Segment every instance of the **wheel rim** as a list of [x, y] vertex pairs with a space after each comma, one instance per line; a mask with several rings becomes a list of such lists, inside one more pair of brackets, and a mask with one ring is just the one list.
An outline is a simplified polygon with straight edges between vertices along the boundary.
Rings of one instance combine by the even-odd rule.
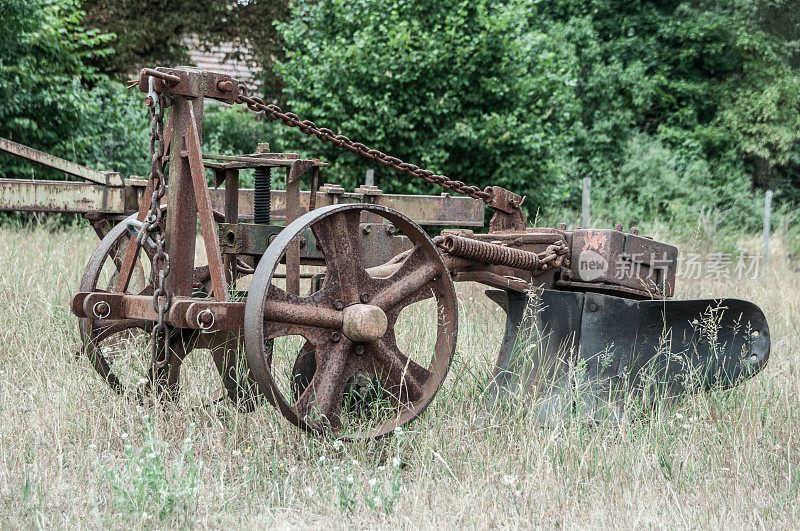
[[[83, 351], [98, 374], [116, 393], [141, 402], [149, 395], [168, 401], [176, 401], [180, 393], [180, 373], [183, 360], [190, 351], [198, 346], [197, 341], [198, 334], [192, 331], [173, 331], [170, 340], [170, 354], [164, 366], [153, 365], [149, 344], [152, 322], [133, 319], [104, 320], [81, 318], [79, 324]], [[83, 275], [80, 287], [81, 291], [112, 291], [120, 265], [130, 239], [128, 232], [128, 222], [137, 218], [133, 215], [115, 226], [102, 240], [91, 256]], [[145, 245], [137, 260], [132, 282], [126, 292], [149, 296], [153, 291], [150, 276], [144, 269], [152, 255]], [[196, 275], [202, 275], [203, 268], [196, 268]]]
[[[410, 219], [385, 207], [353, 204], [323, 207], [300, 217], [279, 234], [258, 264], [246, 302], [245, 315], [245, 341], [250, 371], [261, 392], [292, 423], [302, 428], [352, 438], [373, 438], [382, 436], [414, 419], [429, 405], [441, 386], [453, 357], [457, 332], [457, 311], [455, 291], [447, 269], [428, 235]], [[411, 241], [413, 248], [392, 274], [384, 278], [372, 276], [362, 267], [362, 249], [357, 237], [340, 237], [344, 235], [358, 235], [360, 218], [363, 212], [375, 214], [389, 221]], [[320, 290], [306, 297], [292, 295], [273, 283], [274, 274], [288, 248], [307, 228], [311, 229], [317, 244], [325, 257], [325, 279]], [[402, 309], [416, 302], [433, 297], [437, 312], [435, 345], [428, 361], [418, 362], [401, 351], [395, 338], [394, 327]], [[369, 419], [366, 426], [350, 423], [349, 412], [342, 410], [347, 386], [357, 375], [369, 374], [389, 397], [384, 416]], [[295, 396], [279, 384], [271, 350], [268, 346], [272, 340], [294, 334], [306, 340], [294, 365], [313, 366], [313, 375], [306, 373], [307, 385]], [[307, 363], [312, 352], [315, 364]], [[387, 325], [382, 329], [381, 312]]]

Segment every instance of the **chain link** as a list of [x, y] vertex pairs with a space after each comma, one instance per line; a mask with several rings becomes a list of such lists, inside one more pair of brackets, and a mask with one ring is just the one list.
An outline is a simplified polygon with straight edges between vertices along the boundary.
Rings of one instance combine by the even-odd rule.
[[451, 179], [384, 153], [358, 142], [353, 141], [344, 135], [338, 135], [329, 129], [319, 126], [308, 120], [302, 120], [292, 112], [284, 112], [277, 106], [273, 104], [266, 105], [261, 98], [248, 95], [248, 91], [245, 85], [239, 84], [240, 94], [237, 98], [237, 102], [246, 105], [251, 111], [264, 113], [266, 117], [272, 120], [280, 121], [287, 126], [296, 127], [302, 132], [308, 135], [313, 135], [320, 139], [331, 143], [340, 149], [344, 149], [370, 160], [404, 173], [420, 178], [430, 183], [479, 199], [488, 204], [491, 200], [492, 195], [476, 186], [468, 185], [461, 181]]
[[[151, 91], [147, 99], [151, 118], [151, 136], [150, 140], [151, 168], [148, 183], [152, 192], [149, 212], [137, 237], [139, 246], [142, 246], [148, 236], [155, 242], [156, 252], [152, 259], [152, 274], [157, 284], [153, 296], [153, 306], [158, 315], [158, 319], [152, 331], [150, 344], [153, 364], [158, 368], [162, 368], [167, 364], [169, 357], [169, 332], [166, 322], [167, 315], [171, 304], [171, 294], [167, 291], [165, 283], [170, 270], [170, 260], [165, 248], [165, 240], [162, 221], [164, 212], [161, 206], [161, 200], [166, 192], [166, 184], [163, 169], [163, 161], [165, 153], [164, 132], [164, 112], [169, 103], [169, 95], [157, 95]], [[163, 346], [163, 357], [159, 356], [159, 345]]]

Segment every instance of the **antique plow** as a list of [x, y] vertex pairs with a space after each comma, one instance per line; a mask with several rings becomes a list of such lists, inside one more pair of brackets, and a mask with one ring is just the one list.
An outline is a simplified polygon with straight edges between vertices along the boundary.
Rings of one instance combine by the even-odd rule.
[[[583, 410], [593, 419], [625, 413], [627, 405], [712, 388], [732, 387], [767, 364], [770, 341], [766, 319], [754, 304], [733, 299], [673, 301], [677, 248], [617, 227], [613, 229], [528, 228], [520, 196], [500, 187], [476, 188], [402, 161], [266, 104], [228, 76], [184, 67], [142, 70], [138, 81], [152, 115], [152, 168], [147, 182], [139, 181], [133, 212], [106, 233], [89, 261], [78, 292], [72, 299], [72, 311], [79, 317], [83, 350], [98, 372], [115, 391], [138, 400], [179, 398], [181, 365], [194, 349], [209, 349], [228, 398], [247, 411], [265, 399], [293, 424], [316, 432], [354, 438], [380, 437], [420, 415], [439, 391], [457, 349], [457, 299], [453, 282], [475, 281], [492, 288], [486, 293], [507, 312], [506, 331], [487, 394], [492, 400], [521, 393], [535, 396], [530, 410], [544, 422]], [[203, 100], [237, 103], [373, 161], [473, 198], [392, 196], [366, 186], [349, 195], [336, 185], [319, 186], [323, 161], [270, 152], [265, 144], [255, 153], [227, 157], [204, 154], [201, 147]], [[448, 228], [432, 239], [420, 224], [471, 227], [482, 226], [484, 205], [493, 211], [488, 233], [479, 235], [469, 228]], [[255, 169], [255, 189], [245, 197], [239, 187], [239, 170]], [[272, 172], [284, 171], [284, 190], [272, 190]], [[427, 307], [429, 320], [408, 316], [409, 308]], [[412, 342], [397, 332], [401, 322], [411, 323]], [[198, 219], [204, 248], [196, 249]], [[211, 171], [216, 189], [209, 189], [205, 170]]]

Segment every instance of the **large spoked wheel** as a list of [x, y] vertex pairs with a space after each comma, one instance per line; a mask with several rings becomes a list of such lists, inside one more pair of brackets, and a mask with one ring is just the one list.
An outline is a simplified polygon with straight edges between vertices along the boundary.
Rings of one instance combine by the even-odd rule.
[[[141, 401], [147, 397], [153, 397], [174, 402], [179, 398], [180, 369], [184, 358], [196, 345], [197, 333], [173, 330], [171, 334], [169, 353], [159, 353], [158, 364], [154, 362], [150, 347], [150, 339], [153, 322], [134, 319], [103, 319], [81, 318], [79, 324], [83, 352], [99, 375], [117, 394]], [[83, 275], [80, 287], [80, 291], [113, 291], [129, 243], [133, 237], [130, 227], [136, 226], [135, 215], [116, 225], [102, 240], [91, 256]], [[151, 269], [151, 260], [155, 250], [148, 244], [144, 244], [138, 255], [126, 293], [142, 295], [153, 295], [153, 288]], [[203, 292], [204, 267], [195, 270], [198, 292]]]
[[[447, 373], [455, 351], [457, 331], [457, 303], [452, 280], [436, 248], [425, 232], [410, 219], [385, 207], [361, 204], [327, 206], [302, 215], [278, 235], [258, 264], [247, 297], [245, 312], [245, 344], [250, 372], [260, 391], [292, 423], [302, 428], [349, 438], [373, 438], [383, 436], [420, 415], [437, 393]], [[312, 232], [315, 246], [324, 253], [324, 279], [319, 290], [305, 297], [291, 294], [281, 287], [277, 273], [292, 243], [308, 237], [308, 228]], [[363, 267], [360, 224], [362, 214], [377, 215], [393, 225], [414, 244], [401, 262], [368, 270]], [[415, 303], [435, 304], [435, 322], [412, 322], [412, 326], [423, 330], [436, 329], [427, 352], [404, 352], [399, 348], [394, 328], [403, 309]], [[285, 349], [295, 360], [287, 366], [278, 366], [279, 340], [293, 336], [297, 340]]]

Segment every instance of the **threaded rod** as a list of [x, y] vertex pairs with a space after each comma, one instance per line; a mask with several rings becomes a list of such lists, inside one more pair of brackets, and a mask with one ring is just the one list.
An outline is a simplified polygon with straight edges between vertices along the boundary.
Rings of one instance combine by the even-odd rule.
[[254, 222], [257, 224], [269, 224], [271, 215], [271, 168], [262, 166], [255, 168], [254, 181]]

